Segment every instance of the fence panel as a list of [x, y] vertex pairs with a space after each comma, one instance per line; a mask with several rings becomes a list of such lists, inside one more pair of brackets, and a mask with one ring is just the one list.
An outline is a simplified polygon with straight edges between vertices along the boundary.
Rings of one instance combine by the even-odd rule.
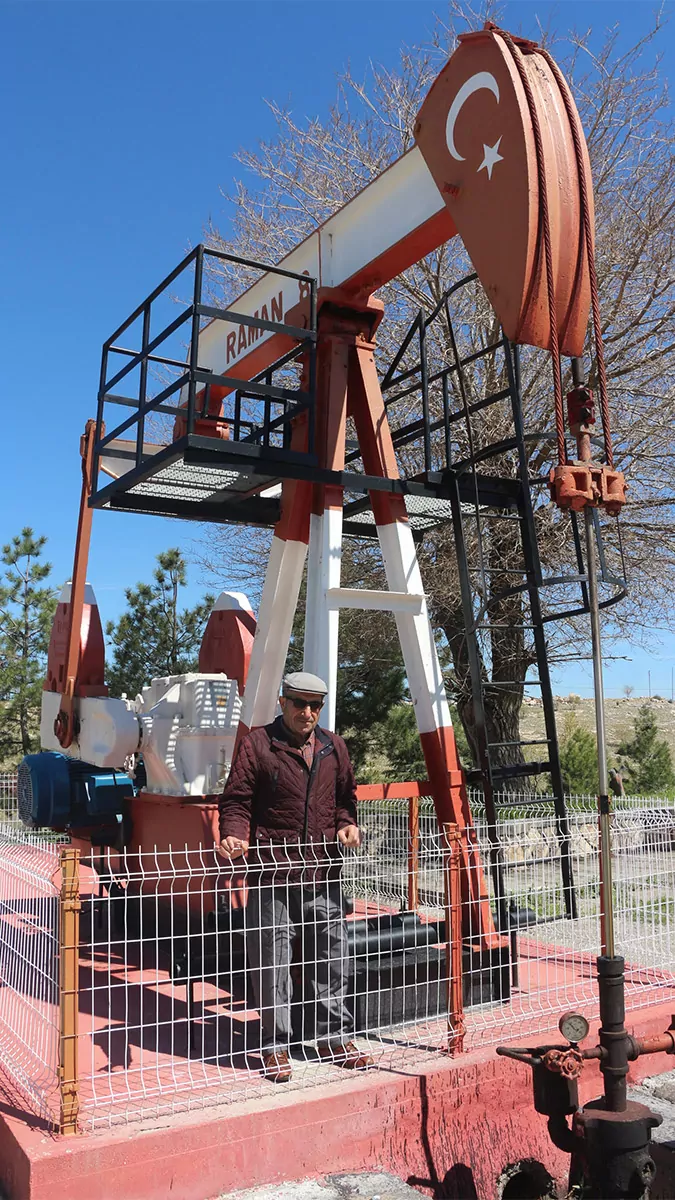
[[[90, 1126], [269, 1094], [270, 1082], [262, 1072], [261, 1045], [275, 1028], [291, 1052], [293, 1074], [284, 1091], [309, 1087], [343, 1077], [340, 1062], [320, 1056], [323, 1043], [353, 1041], [381, 1067], [438, 1053], [447, 1046], [449, 982], [443, 927], [445, 910], [442, 892], [420, 915], [406, 914], [407, 832], [398, 829], [408, 810], [377, 813], [379, 833], [358, 853], [315, 844], [259, 847], [259, 866], [252, 855], [229, 866], [213, 848], [133, 854], [106, 853], [82, 868], [83, 894], [80, 961], [80, 1113]], [[443, 878], [443, 846], [438, 832], [425, 846], [422, 871]], [[286, 990], [284, 962], [289, 962], [293, 995]]]
[[[260, 1054], [272, 1016], [290, 1049], [292, 1073], [283, 1093], [345, 1078], [339, 1059], [321, 1056], [323, 1040], [351, 1038], [377, 1070], [414, 1068], [435, 1055], [552, 1031], [561, 1012], [578, 1007], [590, 1018], [598, 1014], [594, 964], [600, 942], [598, 835], [594, 798], [570, 798], [570, 845], [578, 916], [566, 916], [557, 826], [551, 805], [526, 795], [502, 797], [498, 815], [498, 870], [491, 867], [491, 846], [479, 795], [473, 798], [475, 826], [451, 833], [462, 849], [450, 866], [448, 834], [439, 831], [432, 803], [412, 787], [410, 798], [364, 801], [359, 809], [364, 843], [357, 852], [313, 844], [258, 848], [257, 855], [229, 864], [212, 847], [139, 853], [95, 852], [81, 860], [78, 1051], [79, 1127], [92, 1128], [274, 1093]], [[33, 1108], [52, 1121], [59, 1118], [59, 844], [19, 829], [10, 818], [0, 825], [0, 1062]], [[613, 822], [616, 949], [626, 957], [627, 1014], [671, 996], [675, 980], [675, 808], [669, 800], [627, 798], [618, 801]], [[480, 875], [495, 922], [494, 932], [473, 928], [468, 883], [457, 864], [469, 861]], [[286, 990], [278, 956], [290, 956], [291, 993]]]
[[58, 1074], [59, 1056], [59, 845], [54, 842], [41, 842], [36, 836], [27, 842], [10, 824], [0, 826], [0, 1062], [8, 1076], [20, 1090], [31, 1109], [50, 1122], [58, 1122], [59, 1110]]
[[0, 820], [13, 822], [18, 819], [17, 784], [17, 772], [0, 772]]
[[[558, 839], [554, 815], [542, 816], [540, 806], [500, 820], [498, 828], [502, 860], [502, 883], [511, 944], [511, 993], [508, 1006], [467, 1010], [468, 1043], [503, 1040], [510, 1029], [529, 1035], [550, 1030], [560, 1012], [578, 1006], [589, 1018], [599, 1015], [594, 962], [600, 950], [601, 904], [599, 882], [598, 828], [590, 798], [580, 798], [570, 806], [571, 856], [578, 916], [566, 916]], [[613, 868], [616, 951], [626, 960], [626, 1006], [627, 1012], [671, 998], [675, 980], [675, 810], [643, 802], [642, 809], [632, 802], [618, 808], [613, 819]], [[486, 827], [478, 821], [478, 838], [486, 862], [489, 852]], [[496, 884], [491, 876], [492, 904], [497, 908]]]

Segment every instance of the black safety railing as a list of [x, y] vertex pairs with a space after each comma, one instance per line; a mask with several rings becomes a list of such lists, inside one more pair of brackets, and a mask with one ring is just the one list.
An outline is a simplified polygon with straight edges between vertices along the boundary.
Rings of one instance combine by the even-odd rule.
[[[290, 446], [292, 422], [305, 412], [307, 433], [303, 450], [310, 458], [314, 452], [314, 438], [317, 326], [317, 284], [314, 278], [280, 267], [229, 254], [199, 245], [155, 288], [103, 344], [98, 398], [94, 474], [96, 480], [102, 456], [114, 450], [111, 444], [124, 437], [136, 445], [131, 466], [140, 467], [149, 455], [144, 446], [148, 417], [163, 414], [179, 422], [179, 434], [192, 435], [196, 429], [203, 436], [222, 436], [217, 426], [227, 426], [228, 446], [248, 444], [285, 449]], [[244, 269], [255, 283], [255, 273], [276, 280], [296, 280], [306, 328], [283, 321], [283, 305], [270, 305], [271, 315], [253, 315], [205, 302], [204, 289], [218, 262]], [[223, 374], [206, 366], [200, 357], [200, 336], [204, 335], [205, 323], [221, 322], [234, 327], [233, 345], [245, 340], [246, 350], [277, 334], [282, 340], [281, 349], [290, 341], [292, 347], [254, 377], [237, 373], [237, 362]], [[159, 303], [171, 302], [173, 287], [188, 279], [192, 272], [191, 301], [157, 333], [150, 335]], [[174, 372], [175, 377], [155, 394], [149, 395], [150, 370]], [[168, 354], [166, 347], [181, 330], [186, 332], [184, 359]], [[132, 410], [125, 419], [111, 427], [107, 412], [110, 404]], [[120, 344], [120, 339], [140, 322], [140, 344], [133, 348]], [[296, 374], [302, 368], [299, 386], [288, 374], [294, 363]], [[246, 400], [257, 403], [252, 413]], [[248, 352], [235, 357], [246, 360]]]

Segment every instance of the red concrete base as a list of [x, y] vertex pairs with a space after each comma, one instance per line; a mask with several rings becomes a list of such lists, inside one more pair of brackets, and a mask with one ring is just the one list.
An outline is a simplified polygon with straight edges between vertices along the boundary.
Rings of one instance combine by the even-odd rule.
[[[540, 1161], [562, 1185], [569, 1160], [548, 1141], [545, 1119], [533, 1112], [530, 1071], [518, 1063], [497, 1057], [492, 1045], [460, 1057], [435, 1060], [422, 1071], [373, 1072], [301, 1094], [285, 1095], [279, 1086], [270, 1085], [270, 1098], [230, 1105], [90, 1135], [62, 1139], [51, 1136], [37, 1119], [27, 1121], [8, 1092], [0, 1095], [0, 1181], [10, 1200], [52, 1200], [56, 1196], [73, 1195], [88, 1200], [208, 1200], [224, 1191], [342, 1171], [386, 1169], [417, 1186], [424, 1194], [466, 1200], [496, 1200], [499, 1177], [505, 1166], [528, 1157]], [[641, 1037], [663, 1031], [670, 1022], [670, 1005], [661, 1005], [630, 1016], [630, 1028]], [[632, 1082], [673, 1067], [667, 1055], [654, 1055], [631, 1065]], [[582, 1103], [601, 1092], [598, 1067], [589, 1063], [582, 1082]]]

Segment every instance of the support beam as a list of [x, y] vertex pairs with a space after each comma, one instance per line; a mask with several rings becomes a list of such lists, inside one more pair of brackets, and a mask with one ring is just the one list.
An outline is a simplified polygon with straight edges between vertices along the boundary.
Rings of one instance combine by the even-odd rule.
[[398, 591], [351, 588], [335, 588], [328, 591], [327, 596], [329, 607], [337, 609], [341, 608], [392, 612], [397, 613], [422, 614], [426, 602], [424, 594]]

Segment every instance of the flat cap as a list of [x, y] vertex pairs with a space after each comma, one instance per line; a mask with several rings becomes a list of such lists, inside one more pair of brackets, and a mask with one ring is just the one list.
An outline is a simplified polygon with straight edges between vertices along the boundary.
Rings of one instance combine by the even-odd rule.
[[313, 673], [302, 671], [288, 673], [284, 678], [282, 684], [282, 695], [288, 695], [294, 693], [306, 693], [324, 696], [328, 693], [328, 687], [322, 679]]

